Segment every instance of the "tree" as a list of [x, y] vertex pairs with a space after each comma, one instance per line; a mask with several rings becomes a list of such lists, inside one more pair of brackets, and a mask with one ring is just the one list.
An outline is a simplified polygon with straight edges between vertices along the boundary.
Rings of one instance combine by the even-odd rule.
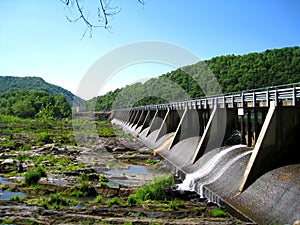
[[37, 117], [41, 119], [44, 124], [46, 131], [47, 135], [48, 134], [51, 123], [51, 119], [53, 119], [53, 106], [49, 104], [45, 105], [47, 106], [41, 108], [37, 114]]
[[14, 115], [23, 118], [29, 118], [34, 116], [36, 112], [33, 106], [32, 107], [32, 103], [27, 100], [21, 101], [23, 100], [19, 100], [15, 102], [15, 103], [12, 107], [12, 111]]
[[[67, 19], [70, 23], [71, 22], [83, 21], [84, 22], [86, 26], [86, 30], [84, 32], [83, 37], [85, 36], [88, 31], [89, 33], [90, 38], [92, 36], [93, 28], [101, 27], [106, 29], [110, 29], [110, 25], [109, 24], [111, 19], [122, 10], [119, 6], [112, 6], [111, 1], [112, 0], [93, 0], [95, 1], [97, 5], [95, 9], [93, 9], [93, 11], [96, 15], [96, 17], [93, 22], [89, 17], [90, 12], [85, 10], [85, 9], [81, 3], [77, 0], [61, 0], [61, 1], [70, 11], [74, 10], [78, 12], [78, 16], [77, 17], [73, 19], [68, 16], [67, 15]], [[143, 0], [138, 0], [138, 1], [141, 5], [145, 5], [145, 1]]]

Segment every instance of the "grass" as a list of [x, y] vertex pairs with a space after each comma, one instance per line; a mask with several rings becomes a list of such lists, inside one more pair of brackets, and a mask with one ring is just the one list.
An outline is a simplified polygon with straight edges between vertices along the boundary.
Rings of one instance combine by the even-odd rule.
[[155, 178], [147, 184], [137, 189], [135, 194], [130, 195], [127, 200], [128, 205], [134, 205], [143, 203], [144, 201], [151, 200], [171, 200], [172, 198], [168, 195], [165, 192], [165, 187], [169, 186], [174, 184], [173, 177], [171, 174], [166, 174]]
[[99, 195], [97, 195], [95, 200], [97, 203], [101, 203], [103, 199], [103, 196]]
[[47, 209], [62, 209], [68, 206], [72, 205], [76, 205], [77, 203], [78, 202], [74, 199], [70, 199], [65, 197], [59, 192], [57, 193], [51, 193], [49, 197], [45, 199], [39, 200], [37, 202], [38, 205], [42, 206]]
[[173, 210], [178, 210], [180, 208], [184, 206], [184, 202], [181, 200], [176, 199], [174, 200], [169, 202], [169, 207]]
[[6, 218], [2, 219], [1, 225], [2, 224], [12, 224], [13, 220], [9, 218]]
[[22, 199], [19, 195], [16, 195], [12, 197], [11, 196], [10, 201], [14, 201], [21, 202], [23, 201], [23, 197]]
[[143, 161], [145, 162], [143, 163], [150, 165], [156, 165], [158, 162], [158, 160], [154, 159], [148, 159]]
[[69, 195], [75, 197], [83, 197], [94, 196], [94, 193], [89, 186], [89, 182], [84, 180], [80, 183], [76, 185], [66, 189], [64, 192], [64, 194]]
[[119, 197], [114, 197], [114, 198], [107, 200], [106, 203], [107, 206], [117, 205], [121, 205], [121, 201]]
[[225, 211], [221, 209], [213, 209], [211, 213], [213, 217], [226, 217], [227, 215]]

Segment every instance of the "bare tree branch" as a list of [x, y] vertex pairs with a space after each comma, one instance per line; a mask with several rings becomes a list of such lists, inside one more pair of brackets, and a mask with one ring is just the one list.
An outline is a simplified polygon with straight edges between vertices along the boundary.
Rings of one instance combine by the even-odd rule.
[[[112, 7], [111, 4], [111, 0], [97, 0], [100, 1], [96, 4], [98, 5], [94, 11], [96, 12], [97, 10], [97, 20], [94, 21], [96, 22], [92, 22], [92, 18], [90, 21], [89, 16], [90, 12], [86, 12], [83, 7], [79, 2], [79, 0], [60, 0], [63, 4], [71, 10], [71, 8], [75, 8], [75, 11], [77, 11], [79, 15], [75, 19], [71, 19], [67, 14], [66, 17], [69, 22], [76, 22], [80, 21], [80, 20], [84, 22], [86, 26], [86, 28], [83, 34], [83, 37], [85, 37], [87, 32], [89, 32], [89, 37], [92, 37], [93, 28], [103, 27], [107, 30], [111, 30], [109, 24], [111, 19], [117, 14], [121, 11], [121, 8], [117, 6]], [[138, 0], [139, 5], [140, 4], [145, 5], [145, 0]]]

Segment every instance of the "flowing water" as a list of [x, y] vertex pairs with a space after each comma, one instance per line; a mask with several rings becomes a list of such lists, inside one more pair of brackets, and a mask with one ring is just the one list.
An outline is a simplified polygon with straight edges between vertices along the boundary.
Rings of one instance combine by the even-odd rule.
[[242, 152], [236, 156], [227, 161], [225, 165], [220, 169], [221, 168], [216, 168], [218, 164], [224, 160], [227, 156], [229, 154], [233, 151], [238, 149], [242, 147], [247, 147], [244, 145], [236, 145], [227, 148], [221, 151], [214, 156], [197, 171], [193, 173], [189, 174], [187, 174], [185, 179], [182, 183], [177, 185], [177, 190], [184, 191], [196, 191], [196, 182], [197, 184], [197, 191], [201, 198], [205, 197], [203, 191], [203, 186], [211, 183], [215, 181], [222, 176], [223, 173], [238, 160], [252, 152], [252, 150], [244, 152]]
[[[215, 174], [202, 182], [199, 182], [199, 186], [200, 185], [198, 189], [200, 197], [205, 197], [203, 193], [203, 186], [214, 182], [215, 181], [220, 178], [225, 171], [236, 162], [243, 157], [251, 153], [253, 151], [252, 150], [244, 152], [239, 155], [238, 155], [227, 162], [227, 164]], [[196, 182], [198, 181], [197, 179]]]
[[194, 191], [194, 181], [209, 174], [222, 159], [226, 154], [236, 149], [243, 147], [245, 147], [245, 145], [235, 145], [221, 151], [214, 156], [197, 171], [193, 173], [189, 174], [187, 174], [185, 179], [183, 182], [183, 183], [177, 185], [178, 190], [190, 191]]

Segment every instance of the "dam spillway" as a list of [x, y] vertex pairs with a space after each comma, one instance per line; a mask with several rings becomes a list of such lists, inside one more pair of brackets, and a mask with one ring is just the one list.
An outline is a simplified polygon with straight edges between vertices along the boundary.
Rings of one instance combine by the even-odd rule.
[[300, 126], [300, 84], [295, 84], [290, 87], [275, 87], [267, 90], [247, 91], [239, 93], [171, 103], [123, 109], [117, 109], [112, 112], [112, 123], [120, 126], [132, 134], [164, 158], [172, 167], [174, 175], [180, 177], [183, 182], [177, 188], [194, 190], [202, 197], [227, 207], [233, 209], [245, 218], [260, 224], [269, 224], [276, 223], [291, 224], [300, 219], [300, 163], [298, 142]]

